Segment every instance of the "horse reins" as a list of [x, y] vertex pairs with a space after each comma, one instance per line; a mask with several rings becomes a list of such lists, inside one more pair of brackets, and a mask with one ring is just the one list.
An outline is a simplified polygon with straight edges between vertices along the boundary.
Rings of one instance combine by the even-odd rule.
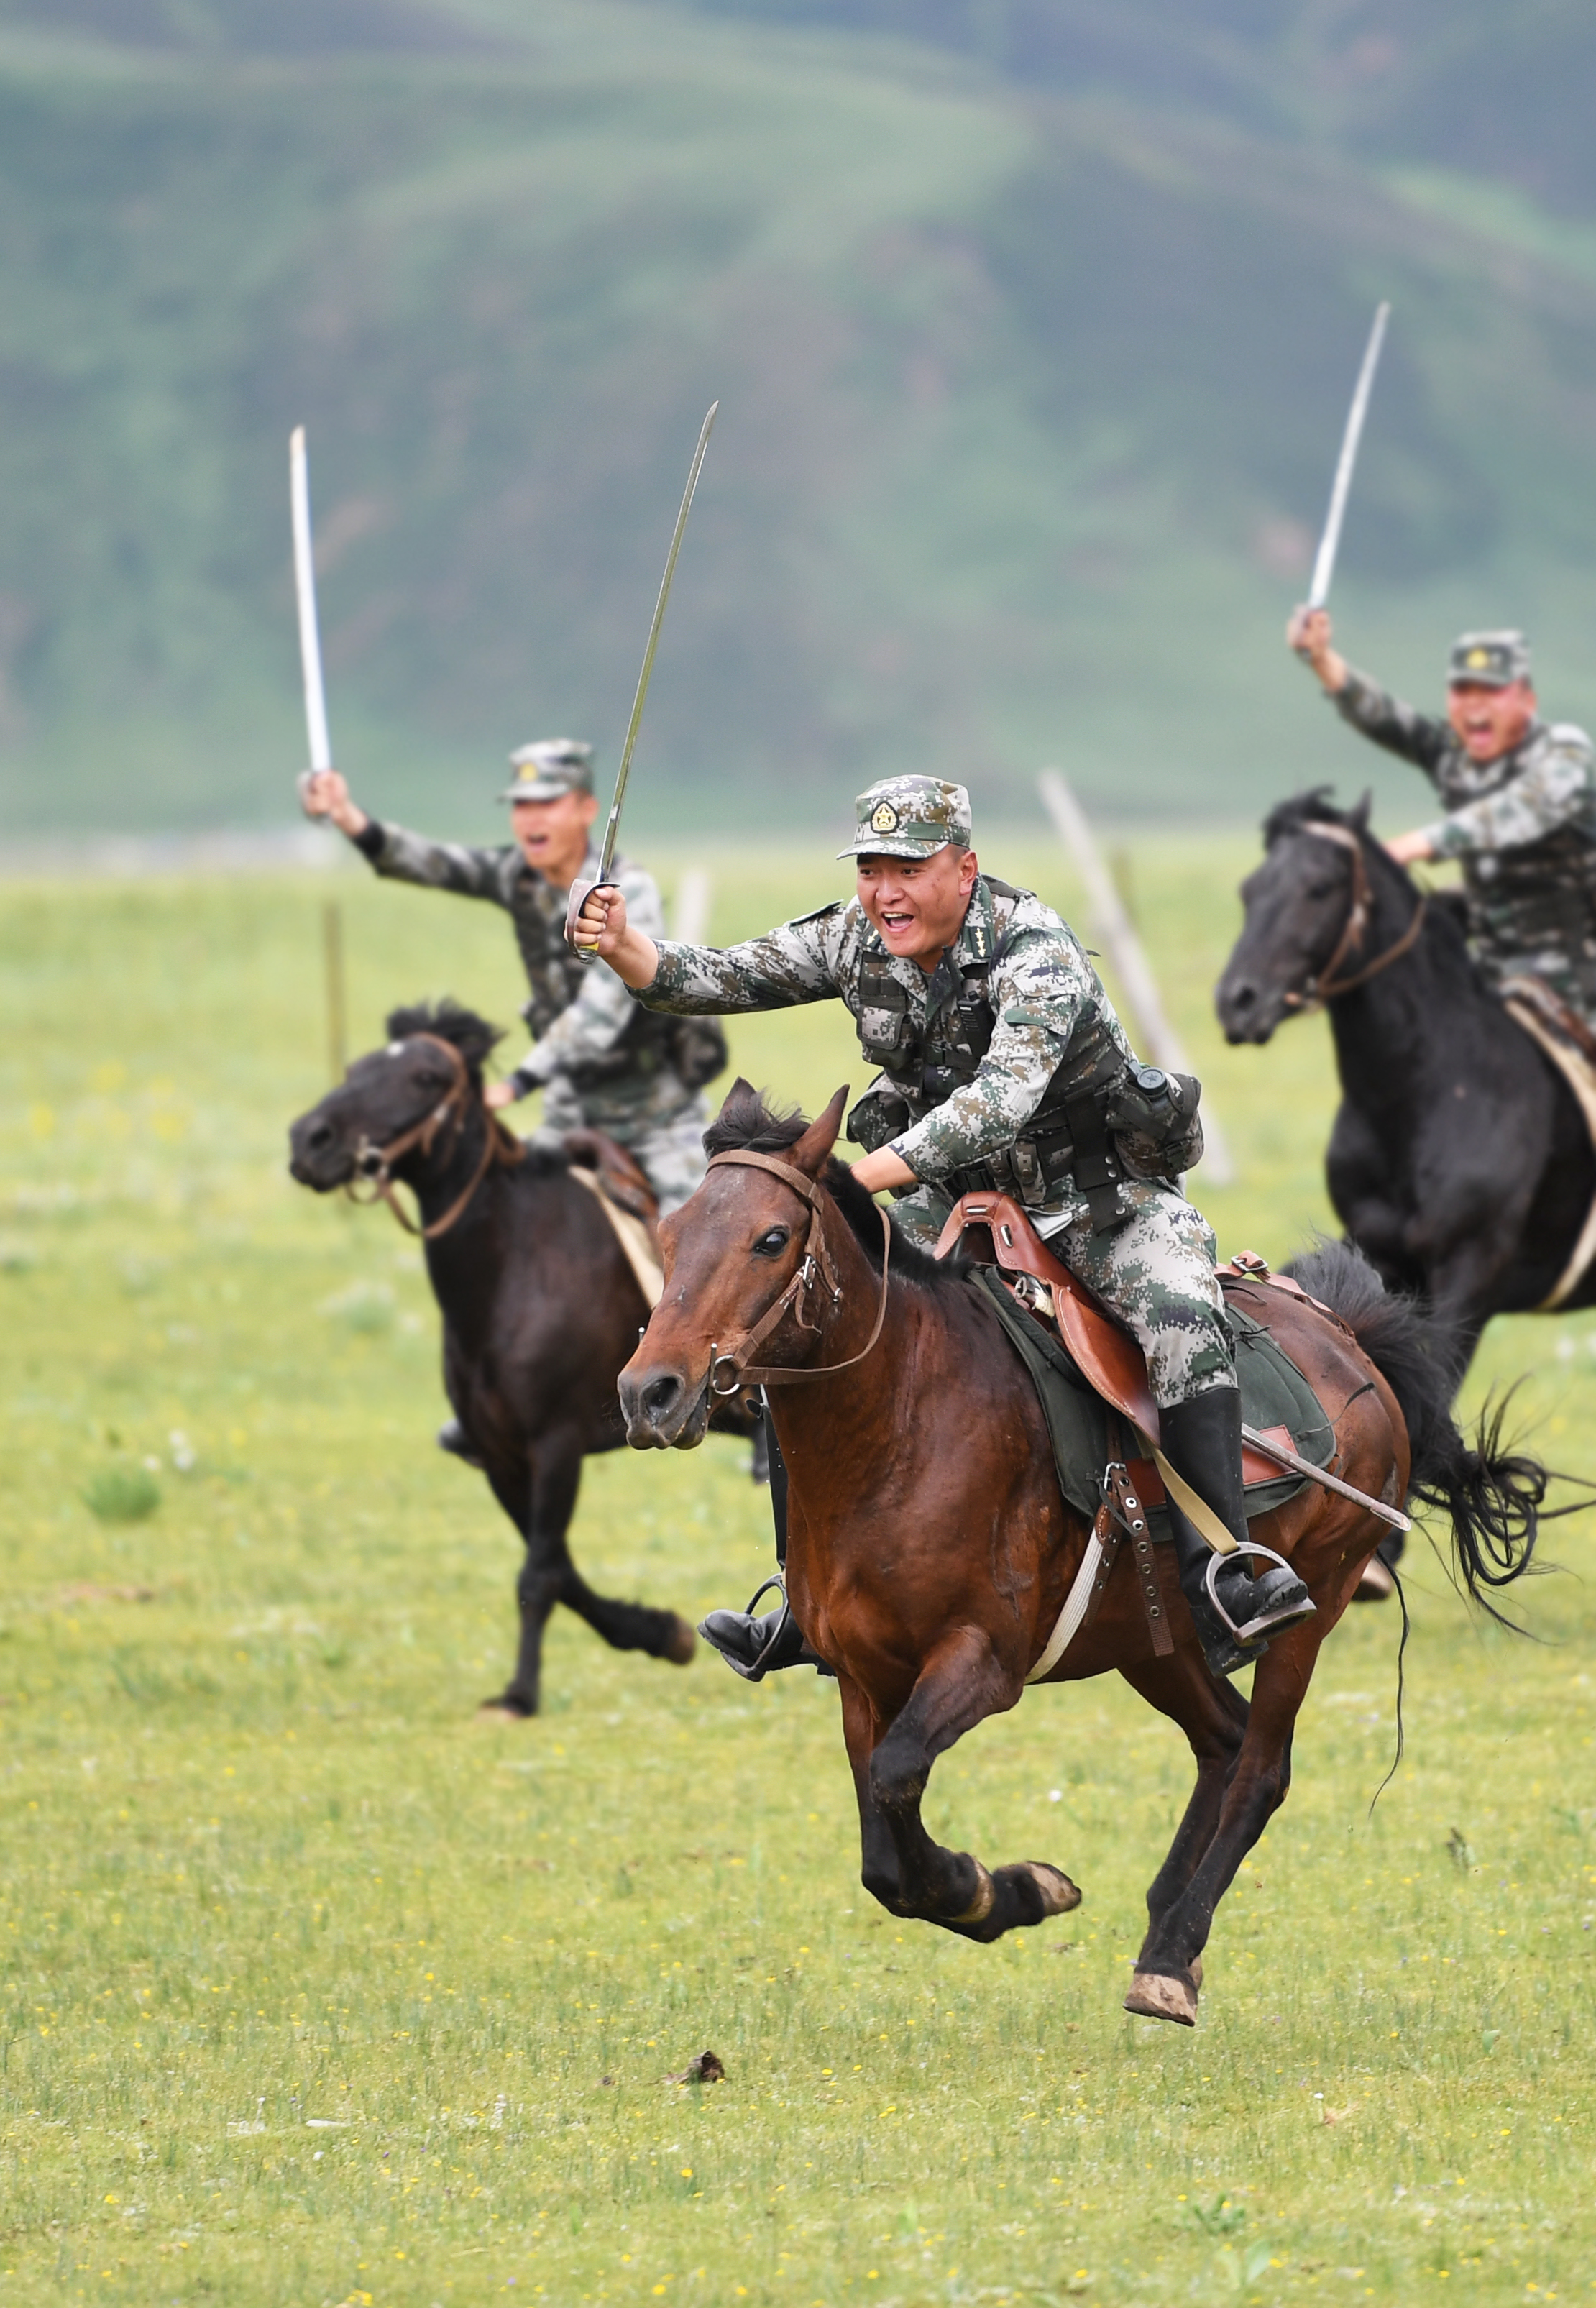
[[1308, 1012], [1364, 985], [1409, 952], [1421, 933], [1428, 908], [1428, 895], [1422, 892], [1410, 923], [1394, 944], [1362, 968], [1339, 981], [1334, 975], [1349, 953], [1361, 941], [1371, 910], [1371, 892], [1361, 839], [1347, 826], [1305, 820], [1299, 831], [1346, 848], [1353, 857], [1351, 908], [1335, 947], [1322, 971], [1310, 978], [1300, 992], [1288, 992], [1283, 998], [1288, 1007]]
[[[808, 1203], [810, 1217], [803, 1253], [793, 1278], [760, 1319], [732, 1349], [724, 1350], [712, 1341], [708, 1379], [709, 1391], [718, 1399], [730, 1397], [747, 1386], [814, 1382], [853, 1368], [870, 1356], [882, 1333], [888, 1305], [891, 1236], [890, 1219], [885, 1209], [880, 1211], [884, 1233], [880, 1299], [873, 1329], [863, 1349], [842, 1362], [814, 1368], [748, 1366], [744, 1358], [763, 1345], [792, 1311], [800, 1327], [819, 1334], [823, 1322], [809, 1318], [809, 1301], [819, 1283], [828, 1292], [834, 1312], [844, 1297], [825, 1241], [822, 1189], [791, 1165], [749, 1150], [731, 1150], [712, 1157], [708, 1167], [744, 1167], [768, 1171]], [[733, 1374], [730, 1385], [717, 1384], [717, 1374], [724, 1366]]]
[[442, 1217], [423, 1227], [413, 1222], [395, 1195], [391, 1167], [416, 1148], [429, 1157], [441, 1132], [450, 1124], [457, 1140], [471, 1098], [471, 1072], [459, 1049], [441, 1036], [419, 1032], [405, 1039], [429, 1043], [448, 1055], [455, 1078], [441, 1102], [416, 1124], [380, 1149], [363, 1138], [354, 1158], [360, 1181], [373, 1189], [365, 1198], [358, 1194], [355, 1180], [344, 1188], [350, 1200], [368, 1205], [382, 1199], [407, 1232], [426, 1241], [438, 1238], [458, 1222], [494, 1161], [511, 1167], [521, 1160], [524, 1150], [520, 1141], [484, 1107], [486, 1132], [483, 1154], [468, 1184]]

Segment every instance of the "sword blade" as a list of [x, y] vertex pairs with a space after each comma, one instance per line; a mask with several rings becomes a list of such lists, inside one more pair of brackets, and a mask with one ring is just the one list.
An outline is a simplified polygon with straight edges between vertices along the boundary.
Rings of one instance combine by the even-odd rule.
[[599, 883], [607, 882], [612, 870], [619, 822], [659, 637], [681, 546], [719, 401], [711, 405], [703, 423], [677, 517], [652, 619], [623, 746], [601, 853]]
[[1350, 409], [1334, 480], [1328, 512], [1316, 561], [1307, 606], [1317, 610], [1326, 605], [1334, 574], [1344, 513], [1371, 390], [1390, 309], [1389, 302], [1382, 302], [1377, 307]]
[[1412, 1530], [1412, 1522], [1405, 1514], [1360, 1491], [1336, 1476], [1317, 1467], [1292, 1450], [1244, 1424], [1241, 1430], [1244, 1441], [1265, 1456], [1329, 1490], [1353, 1502], [1395, 1529], [1405, 1532]]
[[317, 616], [305, 434], [303, 425], [295, 428], [290, 439], [290, 485], [295, 573], [309, 759], [312, 772], [329, 770], [331, 763]]

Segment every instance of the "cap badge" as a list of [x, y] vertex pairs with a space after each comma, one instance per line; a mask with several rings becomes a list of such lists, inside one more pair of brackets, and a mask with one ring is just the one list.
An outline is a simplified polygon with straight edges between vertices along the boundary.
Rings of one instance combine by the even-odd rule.
[[1472, 669], [1485, 668], [1491, 662], [1490, 652], [1483, 647], [1476, 646], [1469, 650], [1465, 661], [1469, 667]]
[[871, 831], [880, 834], [888, 834], [897, 831], [900, 822], [899, 812], [894, 805], [883, 800], [875, 806], [869, 822]]

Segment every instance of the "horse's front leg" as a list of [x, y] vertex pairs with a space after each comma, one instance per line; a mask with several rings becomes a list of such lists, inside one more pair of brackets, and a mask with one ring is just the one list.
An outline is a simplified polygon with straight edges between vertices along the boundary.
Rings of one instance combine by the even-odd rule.
[[950, 1637], [924, 1664], [909, 1698], [871, 1753], [869, 1770], [870, 1804], [888, 1829], [898, 1864], [896, 1894], [875, 1893], [897, 1916], [924, 1919], [986, 1943], [1010, 1929], [1066, 1912], [1079, 1904], [1080, 1891], [1060, 1871], [1043, 1862], [1002, 1866], [991, 1873], [972, 1855], [947, 1850], [930, 1838], [922, 1820], [921, 1806], [931, 1764], [974, 1724], [1017, 1703], [1024, 1685], [997, 1659], [985, 1635], [967, 1628]]
[[845, 1672], [837, 1675], [845, 1736], [860, 1816], [862, 1852], [861, 1876], [864, 1888], [880, 1903], [893, 1909], [899, 1893], [899, 1869], [896, 1845], [888, 1824], [873, 1802], [871, 1781], [871, 1757], [880, 1729], [880, 1721], [864, 1692]]
[[[580, 1452], [568, 1464], [557, 1453], [541, 1468], [537, 1460], [509, 1468], [489, 1465], [488, 1478], [496, 1498], [520, 1532], [525, 1550], [516, 1583], [519, 1632], [515, 1668], [503, 1692], [482, 1705], [480, 1713], [519, 1721], [536, 1715], [539, 1710], [542, 1644], [546, 1623], [560, 1595], [563, 1531], [574, 1506], [580, 1469]], [[552, 1525], [556, 1545], [548, 1544]]]

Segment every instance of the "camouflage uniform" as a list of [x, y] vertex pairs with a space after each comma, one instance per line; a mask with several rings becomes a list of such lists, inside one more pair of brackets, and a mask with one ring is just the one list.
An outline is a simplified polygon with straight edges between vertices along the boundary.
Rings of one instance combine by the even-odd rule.
[[[1534, 722], [1521, 746], [1487, 763], [1474, 762], [1448, 726], [1418, 712], [1352, 668], [1333, 702], [1346, 721], [1370, 739], [1420, 768], [1437, 788], [1448, 813], [1424, 830], [1437, 856], [1462, 860], [1474, 951], [1492, 980], [1525, 969], [1545, 979], [1579, 1012], [1596, 1022], [1596, 760], [1590, 737], [1576, 725]], [[1463, 635], [1453, 648], [1450, 681], [1498, 686], [1529, 676], [1529, 658], [1521, 634], [1503, 633]]]
[[[568, 897], [529, 866], [514, 843], [485, 847], [441, 842], [373, 820], [355, 840], [381, 876], [488, 900], [510, 913], [531, 992], [522, 1010], [535, 1045], [511, 1075], [520, 1095], [543, 1087], [545, 1126], [562, 1131], [581, 1125], [601, 1130], [629, 1149], [642, 1167], [665, 1214], [690, 1197], [706, 1172], [701, 1140], [709, 1112], [702, 1089], [688, 1089], [673, 1062], [674, 1043], [667, 1027], [639, 1012], [621, 980], [603, 962], [582, 963], [571, 952], [562, 934]], [[612, 877], [621, 887], [631, 918], [651, 934], [664, 932], [663, 907], [653, 877], [626, 859], [616, 858]], [[590, 848], [580, 878], [596, 879], [599, 857]]]
[[[959, 1193], [996, 1184], [1018, 1198], [1066, 1263], [1124, 1320], [1146, 1350], [1153, 1393], [1162, 1407], [1236, 1383], [1214, 1266], [1214, 1237], [1171, 1183], [1134, 1174], [1138, 1141], [1119, 1137], [1110, 1178], [1088, 1188], [1065, 1109], [1071, 1096], [1134, 1064], [1128, 1041], [1094, 969], [1068, 926], [1033, 894], [978, 878], [958, 938], [930, 978], [914, 960], [891, 955], [855, 899], [837, 902], [725, 951], [660, 942], [658, 974], [637, 999], [653, 1012], [685, 1015], [758, 1012], [840, 998], [854, 1016], [866, 1056], [884, 1069], [848, 1120], [849, 1136], [871, 1148], [888, 1144], [921, 1183], [897, 1194], [893, 1219], [907, 1238], [930, 1246]], [[949, 822], [969, 846], [969, 813], [963, 789], [911, 778], [883, 781], [862, 798], [858, 851], [917, 856], [948, 842]], [[926, 789], [949, 797], [943, 822]]]

